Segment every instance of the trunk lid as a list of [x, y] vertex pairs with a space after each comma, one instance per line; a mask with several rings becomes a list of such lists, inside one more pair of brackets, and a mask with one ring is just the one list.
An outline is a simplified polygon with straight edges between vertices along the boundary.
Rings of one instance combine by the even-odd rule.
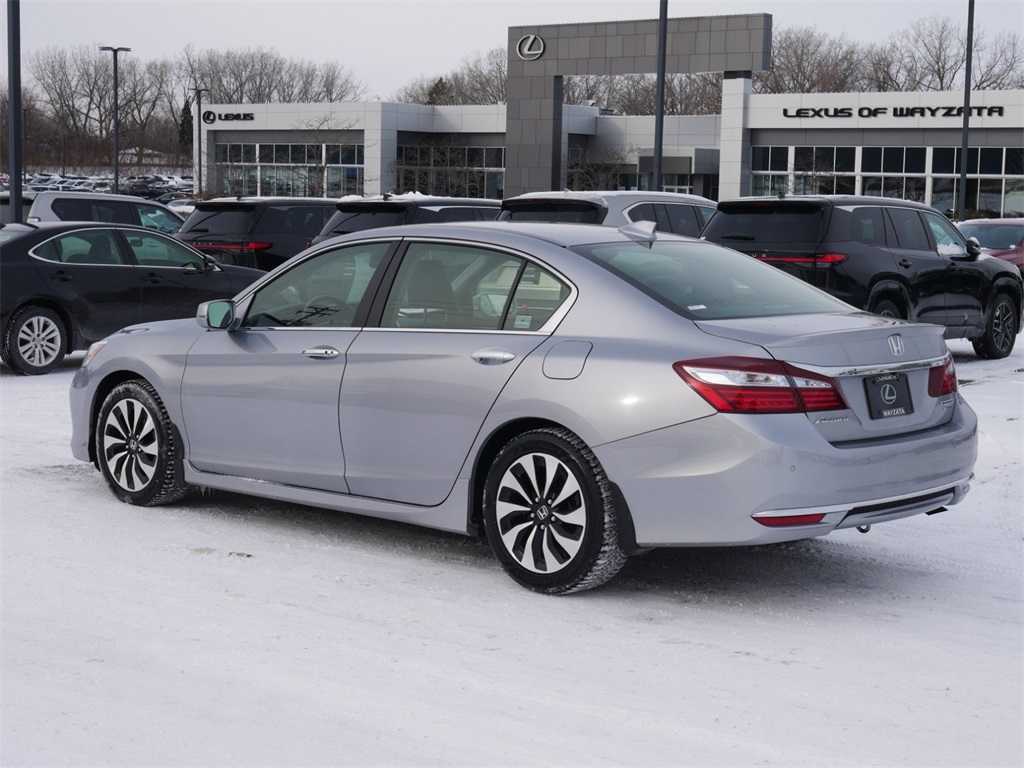
[[936, 396], [932, 368], [945, 366], [948, 354], [940, 326], [904, 322], [867, 313], [819, 314], [731, 320], [699, 321], [695, 324], [707, 334], [758, 345], [776, 359], [832, 379], [849, 406], [848, 410], [810, 413], [806, 415], [825, 439], [834, 444], [884, 438], [940, 427], [951, 419], [956, 397], [952, 393]]

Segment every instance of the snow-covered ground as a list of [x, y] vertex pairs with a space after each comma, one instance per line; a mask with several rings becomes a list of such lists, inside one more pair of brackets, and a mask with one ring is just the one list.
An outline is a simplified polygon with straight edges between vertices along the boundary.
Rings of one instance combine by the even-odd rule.
[[147, 510], [114, 500], [98, 472], [70, 457], [67, 390], [80, 355], [49, 376], [24, 379], [0, 368], [0, 533], [2, 537], [2, 653], [0, 762], [3, 766], [680, 765], [1022, 765], [1022, 551], [1024, 338], [1014, 354], [1004, 361], [978, 361], [964, 342], [953, 342], [963, 393], [981, 417], [981, 446], [973, 492], [949, 512], [876, 526], [868, 536], [848, 530], [821, 540], [756, 549], [663, 550], [632, 559], [613, 583], [596, 591], [560, 598], [538, 596], [513, 584], [479, 542], [424, 529], [225, 494]]

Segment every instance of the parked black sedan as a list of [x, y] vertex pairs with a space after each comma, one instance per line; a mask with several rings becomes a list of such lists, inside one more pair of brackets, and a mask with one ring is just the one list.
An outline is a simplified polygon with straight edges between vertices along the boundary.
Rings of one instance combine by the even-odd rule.
[[232, 296], [265, 273], [250, 268], [217, 264], [215, 260], [162, 233], [147, 228], [84, 222], [64, 222], [33, 225], [11, 224], [0, 229], [0, 359], [20, 374], [45, 374], [57, 366], [68, 352], [86, 348], [92, 343], [130, 324], [192, 316], [200, 302]]

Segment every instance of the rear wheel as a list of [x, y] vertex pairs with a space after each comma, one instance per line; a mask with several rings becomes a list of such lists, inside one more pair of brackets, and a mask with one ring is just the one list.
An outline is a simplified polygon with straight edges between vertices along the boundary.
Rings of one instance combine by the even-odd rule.
[[901, 308], [894, 301], [884, 298], [875, 303], [872, 309], [872, 313], [885, 317], [900, 319], [905, 319], [905, 316]]
[[972, 343], [977, 354], [985, 358], [998, 359], [1007, 357], [1013, 349], [1019, 323], [1015, 305], [1009, 296], [1005, 294], [999, 294], [996, 298], [991, 314], [982, 335], [974, 339]]
[[64, 357], [67, 347], [67, 338], [65, 326], [56, 312], [45, 307], [31, 306], [20, 310], [13, 316], [4, 333], [2, 359], [17, 373], [25, 375], [38, 375], [48, 373], [58, 366]]
[[181, 450], [166, 410], [155, 390], [145, 380], [131, 380], [118, 385], [105, 399], [100, 410], [95, 433], [95, 452], [102, 473], [115, 496], [126, 503], [142, 506], [150, 506], [173, 502], [185, 496], [190, 489], [182, 480]]
[[611, 485], [595, 455], [577, 436], [567, 430], [551, 428], [527, 432], [512, 439], [498, 454], [488, 473], [484, 494], [484, 520], [487, 539], [498, 560], [513, 579], [529, 589], [546, 594], [560, 594], [585, 590], [601, 585], [613, 577], [625, 563], [626, 557], [619, 546]]

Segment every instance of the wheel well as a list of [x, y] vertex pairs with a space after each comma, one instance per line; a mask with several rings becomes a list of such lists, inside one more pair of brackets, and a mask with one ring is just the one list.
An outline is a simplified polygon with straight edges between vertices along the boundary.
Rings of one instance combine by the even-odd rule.
[[1022, 302], [1024, 302], [1024, 297], [1016, 284], [1007, 280], [1003, 280], [996, 283], [993, 290], [991, 306], [994, 306], [995, 302], [1000, 294], [1004, 294], [1014, 303], [1016, 311], [1018, 324], [1018, 333], [1024, 325], [1024, 311], [1022, 311]]
[[481, 504], [488, 469], [496, 456], [505, 445], [517, 435], [533, 430], [552, 427], [565, 428], [556, 422], [543, 419], [527, 418], [507, 423], [491, 434], [481, 448], [476, 458], [471, 478], [471, 491], [468, 503], [468, 530], [476, 532], [479, 536], [483, 537], [483, 524]]
[[887, 287], [879, 290], [876, 295], [872, 297], [868, 310], [874, 312], [879, 302], [886, 300], [892, 301], [901, 311], [904, 317], [909, 317], [909, 309], [907, 303], [901, 290], [895, 287]]
[[88, 449], [91, 461], [96, 465], [97, 459], [95, 452], [95, 433], [99, 410], [111, 391], [119, 385], [127, 381], [144, 378], [132, 371], [118, 371], [110, 374], [97, 385], [94, 398], [90, 408]]

